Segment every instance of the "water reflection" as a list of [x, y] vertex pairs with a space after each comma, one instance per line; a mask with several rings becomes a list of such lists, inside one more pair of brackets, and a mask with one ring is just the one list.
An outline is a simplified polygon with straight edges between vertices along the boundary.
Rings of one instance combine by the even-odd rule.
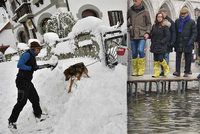
[[189, 133], [191, 134], [200, 133], [200, 94], [196, 92], [192, 91], [194, 92], [187, 92], [184, 94], [180, 94], [174, 93], [158, 95], [153, 94], [148, 96], [138, 97], [137, 99], [129, 97], [128, 100], [128, 134], [145, 134], [164, 133], [169, 134], [180, 133], [182, 134]]

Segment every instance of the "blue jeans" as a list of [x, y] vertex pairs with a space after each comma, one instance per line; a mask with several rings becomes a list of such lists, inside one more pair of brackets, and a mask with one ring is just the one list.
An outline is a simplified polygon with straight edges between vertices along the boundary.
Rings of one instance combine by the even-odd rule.
[[162, 62], [164, 58], [164, 54], [160, 53], [162, 54], [153, 53], [154, 57], [154, 61], [158, 61]]
[[139, 54], [139, 58], [144, 58], [145, 56], [144, 47], [145, 49], [145, 40], [141, 39], [136, 39], [138, 40], [131, 40], [131, 44], [132, 54], [132, 58], [134, 59], [138, 57], [138, 53]]
[[169, 53], [165, 53], [164, 55], [164, 59], [165, 59], [168, 65], [169, 65]]

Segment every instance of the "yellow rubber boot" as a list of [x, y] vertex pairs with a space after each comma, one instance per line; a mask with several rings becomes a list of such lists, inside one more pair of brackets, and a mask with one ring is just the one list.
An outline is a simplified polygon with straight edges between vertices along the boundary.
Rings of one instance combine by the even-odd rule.
[[145, 58], [138, 58], [138, 76], [143, 76], [145, 71]]
[[158, 61], [154, 61], [154, 68], [153, 66], [154, 70], [154, 74], [155, 75], [151, 76], [156, 78], [160, 76], [160, 63]]
[[166, 76], [170, 73], [170, 69], [166, 61], [167, 60], [162, 60], [164, 61], [160, 62], [160, 65], [164, 66], [163, 67], [164, 72], [164, 76]]
[[134, 58], [136, 59], [132, 59], [132, 76], [137, 76], [138, 74], [138, 67], [137, 69], [138, 65], [138, 58]]

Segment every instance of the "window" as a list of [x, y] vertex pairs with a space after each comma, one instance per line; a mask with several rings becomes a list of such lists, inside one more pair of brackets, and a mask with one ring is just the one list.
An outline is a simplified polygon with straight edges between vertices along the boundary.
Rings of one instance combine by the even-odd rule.
[[51, 18], [46, 18], [42, 20], [41, 25], [41, 32], [42, 34], [46, 33], [47, 29], [47, 21]]
[[90, 16], [98, 17], [97, 13], [93, 10], [89, 9], [87, 9], [83, 11], [82, 14], [82, 18], [84, 18]]
[[19, 42], [26, 43], [26, 35], [24, 31], [20, 31], [22, 32], [19, 32], [18, 38], [19, 36]]
[[16, 6], [16, 5], [15, 1], [12, 1], [11, 4], [11, 9], [13, 13], [14, 14], [15, 14]]
[[0, 7], [3, 7], [6, 11], [6, 6], [5, 2], [7, 2], [5, 0], [1, 0], [0, 3]]
[[120, 25], [122, 25], [124, 21], [123, 19], [123, 15], [122, 11], [115, 10], [117, 11], [108, 11], [108, 15], [110, 24], [110, 26], [116, 25], [119, 21]]

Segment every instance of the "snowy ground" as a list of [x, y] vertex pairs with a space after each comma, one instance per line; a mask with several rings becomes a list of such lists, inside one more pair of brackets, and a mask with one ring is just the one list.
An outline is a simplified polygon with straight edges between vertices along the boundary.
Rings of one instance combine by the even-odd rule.
[[[41, 105], [42, 109], [48, 113], [50, 117], [45, 122], [36, 123], [35, 118], [33, 117], [31, 104], [30, 104], [29, 100], [20, 115], [17, 122], [18, 128], [18, 132], [21, 134], [123, 134], [127, 133], [127, 116], [126, 83], [127, 78], [126, 67], [127, 66], [119, 65], [113, 70], [106, 68], [99, 62], [96, 63], [88, 67], [90, 78], [83, 78], [75, 83], [78, 85], [72, 88], [72, 93], [68, 94], [66, 90], [67, 83], [64, 79], [63, 71], [72, 64], [82, 61], [87, 65], [95, 61], [94, 59], [88, 58], [77, 58], [75, 59], [61, 60], [56, 68], [52, 71], [48, 69], [39, 70], [35, 72], [33, 82], [37, 90], [40, 97]], [[17, 72], [16, 63], [18, 62], [12, 61], [10, 62], [0, 63], [0, 130], [0, 134], [11, 134], [7, 127], [7, 120], [10, 115], [17, 98], [17, 90], [15, 86], [15, 79]], [[39, 65], [42, 62], [38, 62]]]

